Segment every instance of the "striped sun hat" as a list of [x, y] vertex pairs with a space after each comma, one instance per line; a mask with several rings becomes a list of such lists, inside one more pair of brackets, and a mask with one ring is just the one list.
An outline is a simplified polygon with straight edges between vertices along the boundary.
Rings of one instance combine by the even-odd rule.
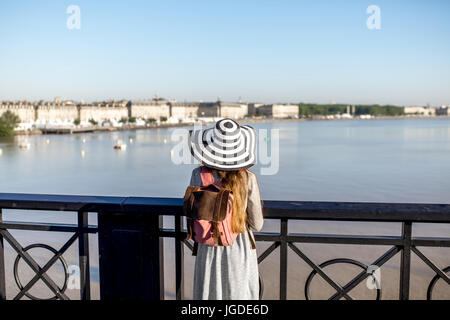
[[256, 135], [255, 131], [251, 126], [245, 125], [241, 126], [236, 122], [231, 119], [226, 118], [217, 122], [214, 127], [203, 130], [191, 130], [189, 136], [189, 144], [192, 155], [204, 165], [211, 168], [226, 171], [230, 171], [248, 168], [256, 163]]

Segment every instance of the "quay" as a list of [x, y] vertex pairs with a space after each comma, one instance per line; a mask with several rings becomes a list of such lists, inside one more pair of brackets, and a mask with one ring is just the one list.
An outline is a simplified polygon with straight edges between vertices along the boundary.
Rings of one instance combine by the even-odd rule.
[[114, 130], [114, 128], [102, 127], [96, 126], [92, 126], [94, 127], [80, 127], [82, 128], [74, 127], [57, 127], [41, 128], [40, 131], [44, 134], [67, 134], [86, 133], [101, 132]]
[[[13, 299], [26, 297], [37, 299], [28, 292], [38, 280], [42, 280], [54, 294], [53, 299], [67, 300], [66, 287], [59, 287], [46, 273], [56, 261], [63, 258], [64, 253], [78, 240], [78, 258], [80, 270], [80, 299], [91, 300], [89, 234], [98, 234], [100, 289], [100, 299], [109, 300], [157, 300], [164, 299], [164, 238], [175, 239], [175, 269], [176, 299], [184, 299], [184, 251], [193, 249], [192, 242], [185, 240], [186, 233], [182, 208], [183, 200], [177, 198], [79, 196], [0, 193], [0, 300], [6, 299], [6, 289], [4, 242], [8, 243], [36, 274], [26, 285], [20, 284], [18, 293]], [[400, 255], [398, 295], [399, 300], [408, 300], [410, 296], [411, 258], [413, 253], [435, 273], [426, 288], [427, 298], [432, 299], [435, 285], [438, 280], [450, 286], [450, 266], [441, 267], [434, 263], [425, 251], [427, 247], [450, 247], [450, 237], [417, 237], [412, 234], [413, 225], [417, 223], [450, 224], [450, 204], [357, 203], [351, 202], [268, 201], [264, 201], [264, 218], [279, 222], [280, 232], [255, 232], [256, 241], [271, 244], [257, 257], [260, 264], [279, 247], [279, 300], [287, 300], [288, 250], [308, 265], [311, 271], [304, 288], [306, 299], [310, 298], [310, 279], [315, 276], [324, 279], [335, 291], [328, 299], [356, 299], [349, 291], [373, 275], [368, 266], [356, 260], [345, 258], [333, 259], [320, 264], [302, 250], [302, 244], [311, 243], [328, 245], [341, 244], [384, 246], [388, 248], [382, 255], [372, 261], [371, 266], [381, 267], [395, 256]], [[288, 232], [289, 222], [302, 220], [329, 221], [347, 221], [401, 223], [401, 234], [392, 236], [360, 235], [309, 234]], [[25, 247], [11, 234], [13, 230], [31, 231], [64, 232], [72, 235], [58, 250], [42, 244], [39, 245], [52, 251], [54, 255], [42, 268], [27, 251], [34, 245]], [[76, 224], [18, 222], [2, 220], [2, 209], [26, 210], [31, 215], [35, 211], [76, 212], [78, 219]], [[343, 286], [338, 283], [327, 273], [326, 267], [338, 263], [345, 263], [358, 266], [361, 272]], [[174, 217], [174, 229], [163, 228], [161, 218], [165, 216]], [[88, 223], [88, 213], [97, 213], [98, 225], [92, 225]], [[264, 289], [264, 279], [260, 278], [261, 296]], [[376, 299], [381, 299], [381, 288], [377, 288]], [[19, 276], [15, 266], [16, 281]], [[68, 277], [67, 265], [64, 271]]]

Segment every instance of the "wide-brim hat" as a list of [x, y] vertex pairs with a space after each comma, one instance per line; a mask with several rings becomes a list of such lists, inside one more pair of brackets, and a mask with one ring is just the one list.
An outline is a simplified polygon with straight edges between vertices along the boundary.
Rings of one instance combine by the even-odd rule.
[[251, 126], [245, 125], [240, 126], [236, 121], [226, 118], [217, 122], [214, 127], [203, 130], [191, 130], [189, 134], [189, 144], [192, 155], [205, 166], [215, 169], [227, 171], [231, 171], [248, 168], [252, 166], [256, 163], [256, 135], [255, 131]]

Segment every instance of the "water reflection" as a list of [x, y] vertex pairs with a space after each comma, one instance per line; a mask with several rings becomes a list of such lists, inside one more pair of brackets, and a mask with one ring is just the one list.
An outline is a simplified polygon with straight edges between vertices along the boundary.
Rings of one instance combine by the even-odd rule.
[[[257, 129], [267, 129], [276, 128], [280, 130], [280, 170], [276, 176], [259, 176], [259, 165], [251, 168], [259, 177], [263, 197], [267, 199], [344, 201], [440, 202], [450, 202], [450, 128], [448, 119], [409, 119], [405, 120], [372, 120], [257, 123], [251, 125]], [[175, 128], [158, 129], [74, 135], [35, 136], [0, 138], [0, 192], [23, 192], [180, 197], [189, 181], [190, 170], [196, 165], [174, 165], [171, 160], [173, 155], [172, 148], [177, 142], [172, 142], [171, 135]], [[112, 149], [119, 139], [127, 149]], [[28, 149], [19, 149], [20, 140], [30, 144]]]

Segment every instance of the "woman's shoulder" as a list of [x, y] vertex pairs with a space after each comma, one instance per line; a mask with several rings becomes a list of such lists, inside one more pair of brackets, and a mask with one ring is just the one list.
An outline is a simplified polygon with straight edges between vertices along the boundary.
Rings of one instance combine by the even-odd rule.
[[200, 176], [201, 173], [211, 173], [215, 175], [216, 175], [216, 173], [214, 169], [211, 169], [205, 166], [202, 165], [197, 167], [192, 170], [192, 176]]
[[201, 166], [199, 166], [195, 168], [192, 170], [192, 175], [196, 175], [200, 174]]
[[248, 169], [245, 170], [245, 171], [249, 177], [256, 178], [256, 176], [253, 172]]
[[248, 182], [250, 185], [254, 185], [256, 184], [257, 186], [257, 178], [256, 174], [251, 171], [247, 169], [248, 170], [245, 170], [247, 176]]
[[200, 167], [197, 167], [192, 170], [190, 184], [192, 186], [198, 186], [202, 185], [201, 180], [200, 171]]
[[248, 177], [254, 179], [256, 179], [256, 174], [248, 169], [245, 169], [245, 171]]

